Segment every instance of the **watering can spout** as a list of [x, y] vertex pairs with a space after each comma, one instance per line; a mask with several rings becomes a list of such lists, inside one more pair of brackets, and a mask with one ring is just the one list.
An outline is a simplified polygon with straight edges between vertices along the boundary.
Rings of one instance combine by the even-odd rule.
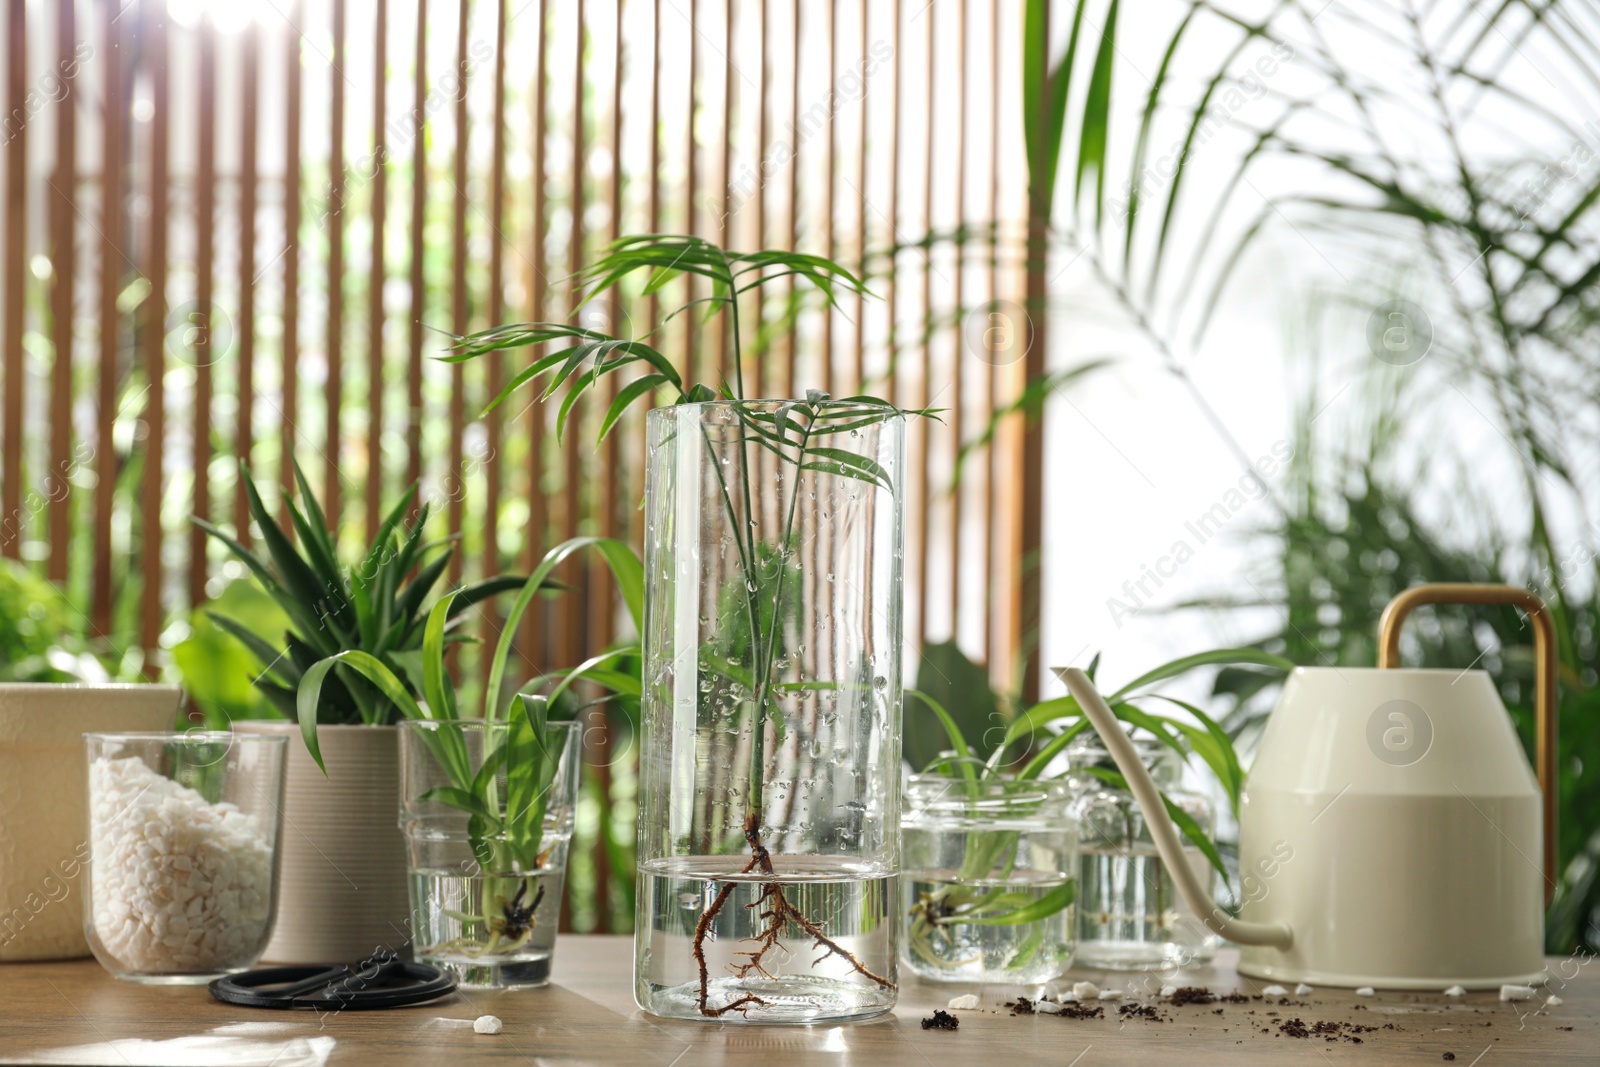
[[1114, 714], [1083, 671], [1071, 667], [1060, 674], [1120, 770], [1142, 812], [1162, 860], [1187, 904], [1212, 932], [1242, 945], [1289, 948], [1294, 934], [1288, 924], [1241, 921], [1219, 908], [1196, 876], [1183, 852], [1178, 832], [1165, 809], [1159, 793], [1127, 734], [1120, 728]]

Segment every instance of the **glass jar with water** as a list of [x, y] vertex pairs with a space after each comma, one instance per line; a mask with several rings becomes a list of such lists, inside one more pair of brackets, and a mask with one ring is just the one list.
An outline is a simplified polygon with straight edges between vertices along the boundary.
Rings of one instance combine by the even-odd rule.
[[1072, 962], [1078, 865], [1076, 821], [1068, 811], [1072, 795], [1066, 782], [929, 775], [912, 776], [906, 789], [901, 827], [903, 876], [901, 953], [904, 965], [923, 978], [938, 981], [1032, 984], [1048, 980], [1067, 968]]
[[[1085, 738], [1069, 747], [1069, 781], [1074, 795], [1070, 807], [1079, 824], [1080, 843], [1077, 962], [1087, 966], [1123, 970], [1163, 969], [1209, 963], [1220, 940], [1204, 926], [1183, 901], [1155, 846], [1138, 806], [1131, 795], [1096, 774], [1116, 767], [1098, 740]], [[1214, 835], [1214, 809], [1208, 797], [1183, 788], [1183, 762], [1174, 750], [1152, 739], [1134, 739], [1134, 744], [1159, 790], [1209, 835]], [[1202, 885], [1210, 886], [1214, 870], [1203, 852], [1185, 841], [1184, 855]]]
[[560, 912], [568, 848], [574, 828], [581, 763], [581, 727], [575, 722], [542, 723], [543, 735], [536, 743], [526, 727], [503, 721], [448, 719], [409, 720], [401, 724], [400, 764], [401, 774], [400, 823], [407, 844], [414, 950], [418, 961], [446, 968], [465, 987], [497, 988], [545, 985], [549, 979]]
[[658, 1016], [735, 1023], [811, 1023], [881, 1015], [895, 1005], [900, 753], [903, 416], [888, 407], [816, 397], [805, 402], [739, 401], [680, 404], [648, 413], [642, 707], [635, 995], [639, 1006]]

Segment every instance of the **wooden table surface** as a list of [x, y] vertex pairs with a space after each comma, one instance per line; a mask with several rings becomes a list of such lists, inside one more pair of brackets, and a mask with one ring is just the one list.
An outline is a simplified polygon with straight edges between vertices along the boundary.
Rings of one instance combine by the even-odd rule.
[[[638, 1011], [631, 997], [631, 938], [563, 935], [557, 942], [554, 985], [541, 989], [504, 992], [467, 991], [422, 1007], [336, 1014], [255, 1010], [215, 1002], [203, 987], [150, 987], [117, 982], [92, 961], [0, 965], [0, 1063], [270, 1065], [417, 1064], [444, 1065], [501, 1062], [549, 1065], [854, 1064], [971, 1067], [981, 1064], [1105, 1065], [1142, 1063], [1407, 1064], [1469, 1064], [1600, 1064], [1600, 964], [1587, 957], [1550, 960], [1551, 988], [1565, 1003], [1545, 1010], [1540, 1003], [1502, 1003], [1490, 992], [1455, 1000], [1434, 994], [1385, 993], [1365, 998], [1330, 988], [1287, 999], [1174, 1007], [1154, 995], [1105, 1004], [1105, 1017], [1015, 1016], [1003, 1003], [1025, 990], [937, 985], [906, 979], [894, 1014], [860, 1024], [778, 1027], [659, 1020]], [[1215, 964], [1167, 981], [1254, 994], [1260, 985], [1232, 970], [1235, 954], [1224, 951]], [[980, 1008], [955, 1012], [961, 1023], [957, 1032], [923, 1031], [918, 1021], [964, 991], [980, 995]], [[1291, 1020], [1372, 1026], [1359, 1039], [1285, 1036], [1280, 1027]], [[1108, 988], [1128, 988], [1139, 977], [1075, 970], [1069, 979], [1089, 978]], [[500, 1036], [477, 1036], [470, 1025], [481, 1014], [497, 1014], [505, 1024]], [[1156, 1019], [1118, 1013], [1122, 1003], [1154, 1007]]]

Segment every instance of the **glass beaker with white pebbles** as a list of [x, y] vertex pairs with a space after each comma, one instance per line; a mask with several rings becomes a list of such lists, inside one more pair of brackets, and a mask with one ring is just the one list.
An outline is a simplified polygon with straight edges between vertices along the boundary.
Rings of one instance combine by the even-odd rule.
[[86, 938], [96, 958], [119, 979], [155, 984], [198, 984], [252, 967], [267, 947], [276, 913], [286, 738], [215, 731], [84, 734], [88, 771], [88, 832], [91, 856], [83, 881]]

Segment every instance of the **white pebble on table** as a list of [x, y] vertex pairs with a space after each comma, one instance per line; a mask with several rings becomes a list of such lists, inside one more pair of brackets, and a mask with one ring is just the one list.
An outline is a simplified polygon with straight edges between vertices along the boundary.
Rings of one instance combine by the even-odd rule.
[[1099, 989], [1094, 983], [1086, 981], [1073, 983], [1073, 994], [1080, 1000], [1096, 999], [1100, 993]]
[[1368, 997], [1375, 996], [1377, 991], [1372, 987], [1362, 987], [1355, 990], [1355, 994], [1358, 996]]
[[1108, 989], [1100, 991], [1098, 995], [1098, 999], [1103, 1000], [1116, 1000], [1121, 998], [1123, 994], [1121, 990]]
[[503, 1027], [502, 1022], [498, 1017], [491, 1015], [485, 1015], [477, 1018], [473, 1025], [474, 1032], [481, 1035], [492, 1035], [501, 1033]]
[[974, 1009], [978, 1007], [979, 1003], [979, 999], [976, 995], [970, 994], [966, 994], [957, 996], [949, 1000], [946, 1007], [951, 1010]]
[[1296, 995], [1304, 995], [1312, 993], [1314, 991], [1313, 987], [1305, 983], [1299, 983], [1296, 987], [1294, 991]]
[[1505, 984], [1500, 987], [1499, 997], [1500, 1001], [1522, 1001], [1532, 999], [1535, 993], [1533, 986], [1512, 984]]
[[1551, 995], [1546, 998], [1545, 1003], [1547, 1007], [1556, 1007], [1561, 1006], [1564, 1002], [1562, 998], [1556, 995]]
[[1287, 989], [1281, 985], [1273, 984], [1265, 987], [1261, 990], [1264, 996], [1282, 996], [1287, 994]]
[[1444, 995], [1451, 997], [1461, 997], [1465, 996], [1467, 992], [1463, 986], [1456, 984], [1444, 990]]

